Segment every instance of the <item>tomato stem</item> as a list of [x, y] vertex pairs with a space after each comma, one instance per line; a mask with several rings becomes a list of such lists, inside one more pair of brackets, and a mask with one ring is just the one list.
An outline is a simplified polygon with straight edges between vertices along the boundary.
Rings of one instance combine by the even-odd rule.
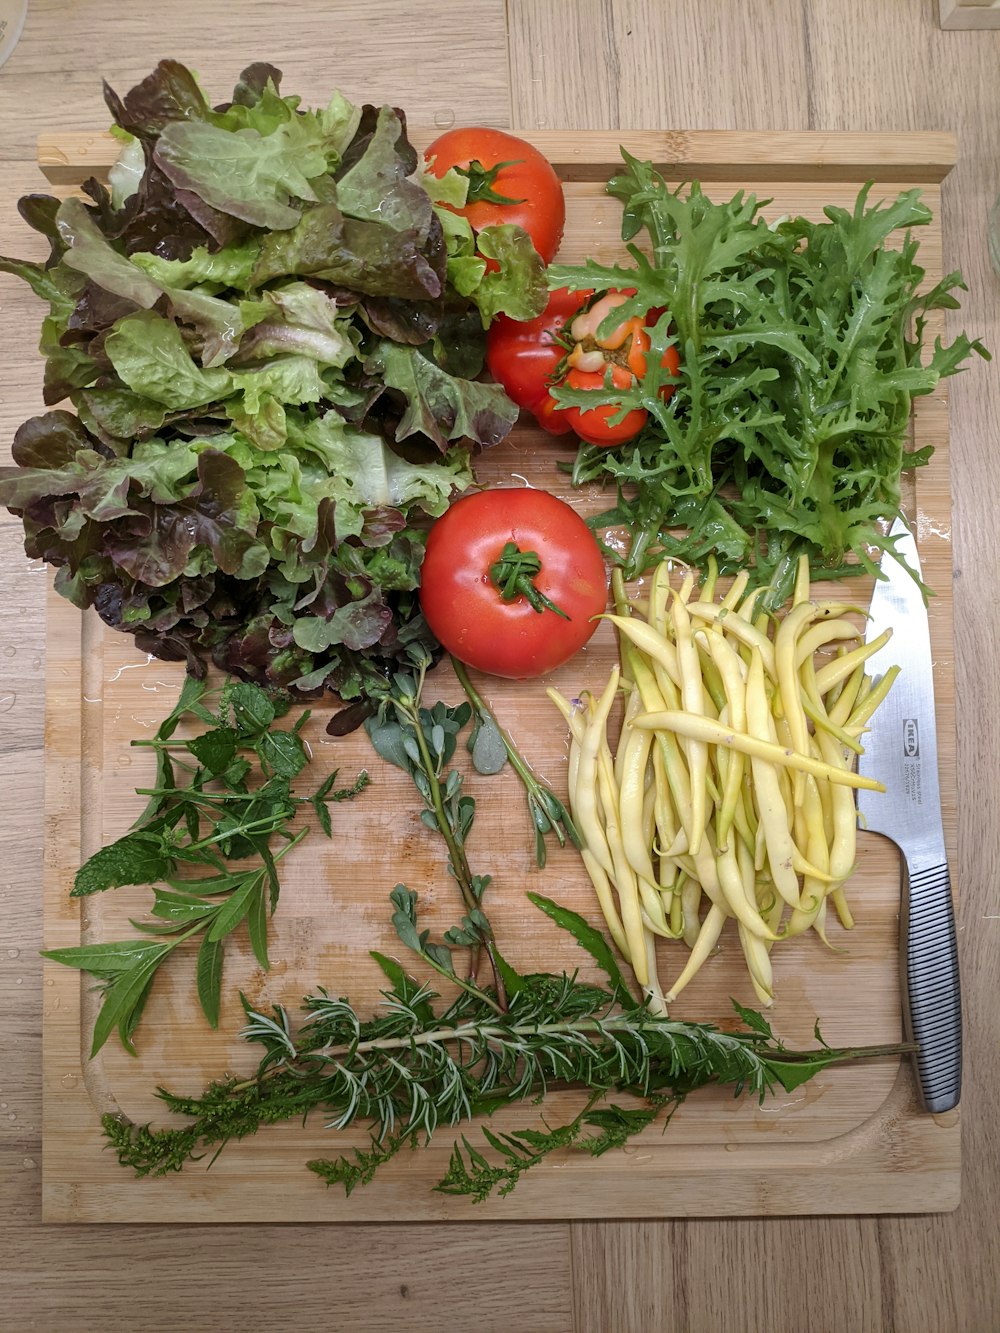
[[458, 167], [454, 169], [468, 180], [467, 205], [481, 202], [502, 205], [515, 205], [525, 203], [525, 199], [510, 198], [497, 193], [494, 188], [498, 173], [506, 167], [519, 165], [521, 160], [513, 160], [496, 163], [492, 168], [486, 168], [479, 160], [472, 160], [466, 168]]
[[538, 614], [548, 609], [568, 621], [572, 618], [538, 589], [533, 579], [541, 572], [541, 559], [535, 551], [522, 551], [514, 541], [507, 541], [498, 560], [490, 567], [489, 576], [504, 601], [510, 602], [520, 596], [524, 597]]

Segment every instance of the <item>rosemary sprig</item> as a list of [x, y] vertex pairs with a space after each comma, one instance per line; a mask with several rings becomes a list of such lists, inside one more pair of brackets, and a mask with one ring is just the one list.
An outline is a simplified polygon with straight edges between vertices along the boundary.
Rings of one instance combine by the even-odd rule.
[[[390, 981], [379, 1013], [364, 1021], [347, 1001], [321, 990], [304, 1001], [305, 1021], [296, 1036], [287, 1009], [277, 1005], [269, 1014], [247, 1007], [246, 1039], [264, 1048], [256, 1076], [246, 1081], [223, 1080], [195, 1099], [159, 1091], [169, 1110], [193, 1119], [184, 1127], [158, 1130], [106, 1115], [103, 1128], [120, 1161], [140, 1175], [164, 1175], [267, 1124], [319, 1112], [333, 1130], [364, 1123], [371, 1131], [371, 1144], [347, 1157], [309, 1162], [310, 1170], [349, 1191], [367, 1180], [404, 1145], [426, 1143], [441, 1127], [454, 1128], [502, 1106], [528, 1101], [556, 1088], [581, 1088], [587, 1104], [567, 1125], [502, 1134], [484, 1128], [485, 1145], [499, 1160], [490, 1159], [463, 1136], [437, 1189], [478, 1199], [509, 1191], [525, 1172], [555, 1150], [573, 1147], [597, 1156], [624, 1143], [701, 1086], [716, 1082], [762, 1099], [777, 1086], [790, 1090], [833, 1063], [903, 1051], [902, 1046], [786, 1051], [759, 1013], [736, 1006], [745, 1026], [737, 1032], [656, 1016], [618, 988], [588, 984], [566, 974], [513, 975], [516, 985], [507, 1011], [499, 1012], [492, 996], [468, 981], [456, 999], [439, 1006], [437, 994], [409, 977], [398, 963], [374, 954]], [[581, 939], [594, 929], [567, 909], [539, 900], [565, 922], [575, 917]], [[640, 1099], [637, 1106], [607, 1101], [618, 1094]]]
[[[220, 1012], [224, 941], [245, 922], [257, 963], [268, 970], [268, 918], [276, 910], [280, 889], [277, 864], [306, 834], [306, 829], [293, 833], [289, 825], [304, 804], [311, 807], [327, 837], [333, 832], [328, 802], [348, 799], [368, 785], [365, 771], [350, 788], [335, 790], [336, 770], [307, 798], [293, 794], [292, 783], [309, 761], [300, 733], [309, 715], [306, 711], [288, 731], [273, 725], [289, 706], [252, 683], [228, 682], [221, 690], [216, 713], [206, 707], [206, 682], [187, 677], [177, 703], [152, 739], [132, 743], [156, 751], [155, 785], [136, 792], [149, 798], [142, 814], [126, 835], [95, 853], [78, 871], [71, 895], [81, 897], [126, 885], [152, 885], [152, 921], [131, 921], [141, 935], [130, 939], [46, 951], [44, 956], [94, 975], [102, 983], [103, 997], [90, 1052], [96, 1054], [116, 1029], [125, 1048], [135, 1055], [133, 1039], [158, 969], [180, 947], [199, 938], [196, 978], [197, 995], [208, 1023], [216, 1028]], [[208, 727], [187, 740], [173, 739], [186, 716]], [[286, 840], [277, 851], [270, 848], [274, 836]]]

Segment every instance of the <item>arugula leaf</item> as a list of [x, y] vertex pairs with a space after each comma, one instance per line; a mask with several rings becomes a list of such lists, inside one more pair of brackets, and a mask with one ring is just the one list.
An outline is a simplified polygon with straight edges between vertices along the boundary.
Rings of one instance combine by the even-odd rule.
[[[754, 565], [758, 583], [769, 585], [761, 606], [772, 610], [786, 599], [799, 553], [808, 555], [818, 578], [865, 571], [884, 540], [880, 526], [898, 513], [901, 473], [927, 459], [906, 452], [912, 398], [932, 392], [942, 376], [956, 372], [972, 352], [989, 358], [982, 344], [962, 336], [928, 356], [924, 334], [926, 308], [955, 307], [961, 277], [953, 273], [926, 296], [918, 294], [925, 276], [910, 229], [928, 224], [930, 214], [913, 189], [887, 204], [869, 204], [869, 185], [860, 191], [853, 209], [827, 208], [824, 222], [795, 217], [769, 226], [762, 215], [763, 203], [742, 192], [719, 204], [708, 199], [697, 182], [671, 190], [656, 169], [623, 151], [624, 167], [607, 188], [623, 205], [622, 238], [628, 242], [645, 230], [651, 254], [630, 245], [631, 263], [550, 266], [549, 287], [634, 292], [610, 322], [658, 310], [644, 380], [623, 391], [554, 387], [553, 395], [561, 404], [647, 412], [647, 425], [635, 439], [614, 450], [581, 448], [573, 468], [574, 484], [613, 481], [619, 495], [615, 507], [594, 520], [595, 526], [624, 525], [631, 529], [632, 547], [624, 556], [607, 549], [631, 577], [663, 559], [674, 558], [701, 566], [714, 554], [723, 573]], [[673, 346], [681, 359], [676, 380], [662, 360]]]

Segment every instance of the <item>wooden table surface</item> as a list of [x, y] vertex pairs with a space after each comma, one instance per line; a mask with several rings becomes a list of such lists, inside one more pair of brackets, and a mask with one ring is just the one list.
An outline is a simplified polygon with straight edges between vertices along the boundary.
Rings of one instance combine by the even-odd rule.
[[[946, 1216], [779, 1220], [312, 1227], [57, 1227], [40, 1225], [40, 879], [42, 824], [43, 573], [21, 556], [18, 521], [0, 516], [0, 797], [4, 808], [0, 909], [0, 1325], [15, 1330], [382, 1329], [613, 1333], [841, 1333], [985, 1333], [1000, 1327], [997, 1233], [1000, 937], [996, 868], [1000, 863], [1000, 715], [996, 707], [1000, 644], [996, 631], [1000, 550], [995, 442], [1000, 415], [1000, 374], [982, 364], [956, 380], [951, 388], [959, 765], [959, 930], [967, 1025], [963, 1203]], [[482, 123], [519, 128], [949, 129], [959, 134], [959, 164], [944, 186], [945, 266], [963, 269], [970, 291], [952, 333], [963, 324], [1000, 352], [1000, 282], [989, 269], [984, 216], [1000, 187], [1000, 33], [939, 31], [936, 0], [512, 0], [217, 0], [211, 8], [201, 0], [32, 0], [23, 38], [0, 76], [0, 253], [40, 253], [13, 209], [18, 193], [43, 187], [33, 158], [36, 134], [52, 127], [104, 128], [99, 76], [123, 91], [168, 53], [194, 66], [219, 97], [249, 60], [267, 58], [285, 70], [286, 88], [318, 101], [336, 84], [354, 98], [395, 101], [419, 124]], [[41, 365], [32, 349], [38, 306], [10, 279], [0, 283], [0, 465], [18, 422], [40, 408]]]

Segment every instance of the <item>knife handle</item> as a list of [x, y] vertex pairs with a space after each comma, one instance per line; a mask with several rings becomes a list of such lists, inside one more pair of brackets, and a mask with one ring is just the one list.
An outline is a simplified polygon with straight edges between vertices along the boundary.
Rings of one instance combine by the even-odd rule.
[[904, 1023], [908, 1038], [920, 1044], [915, 1059], [921, 1098], [927, 1112], [943, 1112], [959, 1104], [962, 1068], [962, 1025], [956, 937], [948, 866], [945, 862], [918, 870], [910, 875], [908, 890], [902, 897], [901, 937], [904, 972]]

